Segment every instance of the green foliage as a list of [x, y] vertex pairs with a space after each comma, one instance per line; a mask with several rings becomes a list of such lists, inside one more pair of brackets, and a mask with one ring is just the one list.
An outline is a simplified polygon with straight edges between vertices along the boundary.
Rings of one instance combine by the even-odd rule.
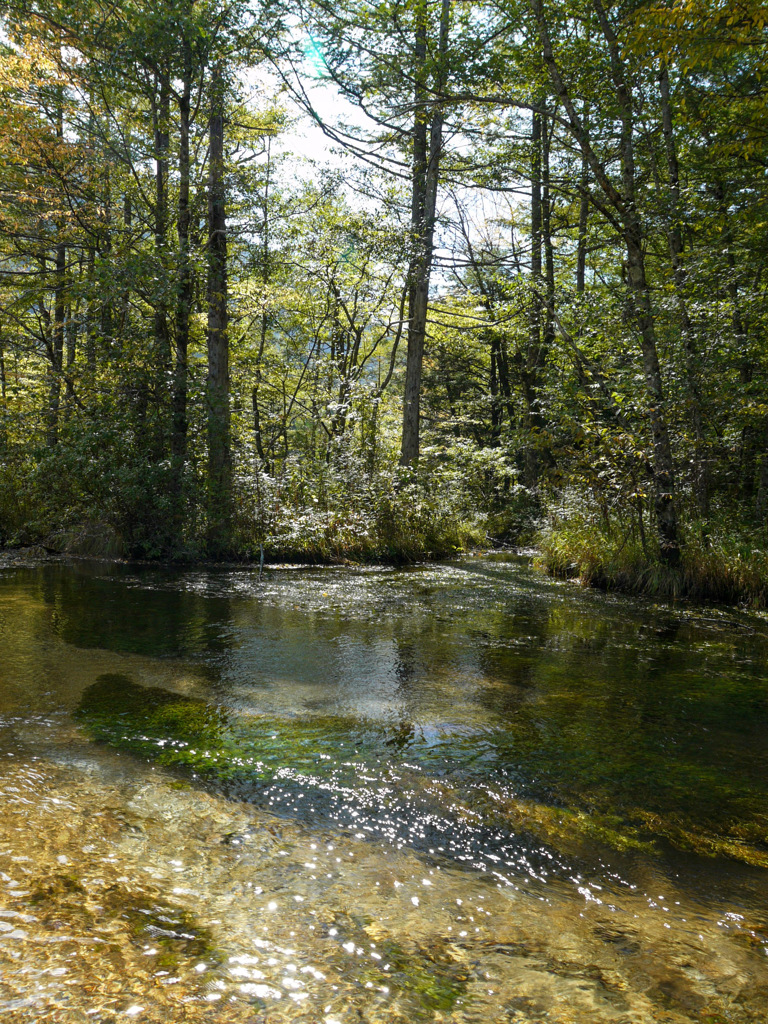
[[254, 557], [262, 544], [268, 560], [296, 560], [323, 561], [346, 560], [404, 562], [451, 555], [473, 543], [482, 543], [486, 535], [480, 526], [473, 526], [460, 503], [464, 497], [454, 489], [452, 478], [431, 474], [425, 479], [393, 465], [368, 475], [362, 458], [348, 452], [332, 463], [315, 466], [316, 475], [309, 475], [306, 465], [289, 458], [278, 480], [261, 473], [238, 482], [237, 536], [242, 549]]
[[[250, 105], [244, 80], [269, 52], [291, 82], [301, 42], [284, 35], [279, 6], [209, 2], [149, 9], [140, 2], [97, 23], [70, 3], [6, 5], [0, 77], [0, 542], [21, 544], [110, 530], [125, 554], [144, 557], [239, 557], [408, 560], [451, 553], [473, 543], [531, 543], [543, 522], [543, 562], [550, 570], [606, 585], [764, 603], [768, 502], [767, 222], [764, 17], [762, 3], [743, 4], [733, 16], [711, 0], [682, 0], [665, 6], [505, 2], [492, 8], [448, 5], [445, 46], [437, 37], [443, 7], [438, 1], [363, 9], [357, 3], [303, 5], [313, 74], [341, 88], [360, 119], [325, 126], [355, 139], [366, 160], [340, 156], [333, 172], [285, 153], [293, 113], [275, 97]], [[207, 389], [209, 107], [214, 76], [227, 93], [226, 182], [230, 437], [234, 487], [230, 543], [212, 547]], [[411, 473], [398, 469], [414, 238], [412, 181], [418, 125], [442, 125], [444, 180], [435, 230], [438, 259], [428, 315], [421, 387], [420, 463]], [[660, 512], [666, 487], [685, 551], [679, 568], [664, 566]], [[196, 100], [182, 133], [185, 88]]]

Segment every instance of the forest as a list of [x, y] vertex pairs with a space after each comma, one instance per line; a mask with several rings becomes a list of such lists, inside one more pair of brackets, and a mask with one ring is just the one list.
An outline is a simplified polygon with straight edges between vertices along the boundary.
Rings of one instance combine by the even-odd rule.
[[606, 586], [768, 605], [768, 105], [768, 4], [761, 0], [205, 0], [2, 0], [0, 15], [0, 545], [154, 559], [417, 560], [484, 546], [535, 546], [548, 572]]

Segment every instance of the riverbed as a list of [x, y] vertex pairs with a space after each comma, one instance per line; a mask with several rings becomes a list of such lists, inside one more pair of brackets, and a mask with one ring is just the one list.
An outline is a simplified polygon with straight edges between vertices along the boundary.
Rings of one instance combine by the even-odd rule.
[[615, 1024], [761, 1022], [768, 1018], [768, 621], [762, 616], [714, 607], [662, 604], [593, 592], [540, 577], [525, 560], [487, 558], [405, 568], [297, 567], [176, 569], [101, 563], [7, 564], [0, 574], [0, 1020], [12, 1022], [198, 1021], [277, 1024], [574, 1022]]

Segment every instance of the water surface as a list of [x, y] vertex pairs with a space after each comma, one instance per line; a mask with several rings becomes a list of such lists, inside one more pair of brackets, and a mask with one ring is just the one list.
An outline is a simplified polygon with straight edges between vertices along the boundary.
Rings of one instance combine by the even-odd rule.
[[710, 608], [662, 606], [589, 592], [543, 579], [522, 562], [469, 559], [455, 564], [408, 568], [290, 568], [178, 571], [98, 564], [5, 566], [0, 575], [0, 1019], [13, 1022], [145, 1021], [390, 1022], [762, 1022], [768, 1017], [768, 625], [762, 617]]

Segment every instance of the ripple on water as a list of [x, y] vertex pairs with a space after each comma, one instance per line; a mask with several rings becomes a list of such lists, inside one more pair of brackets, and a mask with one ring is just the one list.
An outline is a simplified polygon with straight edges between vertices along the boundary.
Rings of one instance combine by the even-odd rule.
[[[625, 825], [610, 816], [620, 794], [624, 816], [646, 784], [673, 801], [712, 753], [745, 745], [756, 762], [727, 776], [744, 793], [760, 791], [760, 635], [689, 617], [537, 583], [514, 568], [472, 564], [447, 569], [270, 571], [260, 586], [252, 572], [136, 573], [127, 583], [119, 572], [25, 578], [18, 620], [9, 611], [2, 636], [10, 654], [0, 666], [6, 717], [0, 728], [0, 1011], [12, 1024], [98, 1020], [269, 1022], [467, 1022], [762, 1023], [768, 1016], [768, 936], [764, 872], [643, 846], [647, 833], [618, 853], [608, 843]], [[70, 716], [86, 688], [107, 672], [162, 693], [165, 734], [142, 733], [153, 750], [207, 751], [209, 769], [247, 754], [249, 772], [203, 782], [198, 761], [149, 763], [147, 750], [114, 749], [120, 729], [95, 746]], [[696, 792], [724, 794], [716, 767]], [[290, 672], [264, 653], [291, 645]], [[708, 810], [708, 799], [679, 806], [690, 816]], [[249, 738], [256, 710], [271, 730]], [[685, 661], [689, 646], [704, 663]]]

